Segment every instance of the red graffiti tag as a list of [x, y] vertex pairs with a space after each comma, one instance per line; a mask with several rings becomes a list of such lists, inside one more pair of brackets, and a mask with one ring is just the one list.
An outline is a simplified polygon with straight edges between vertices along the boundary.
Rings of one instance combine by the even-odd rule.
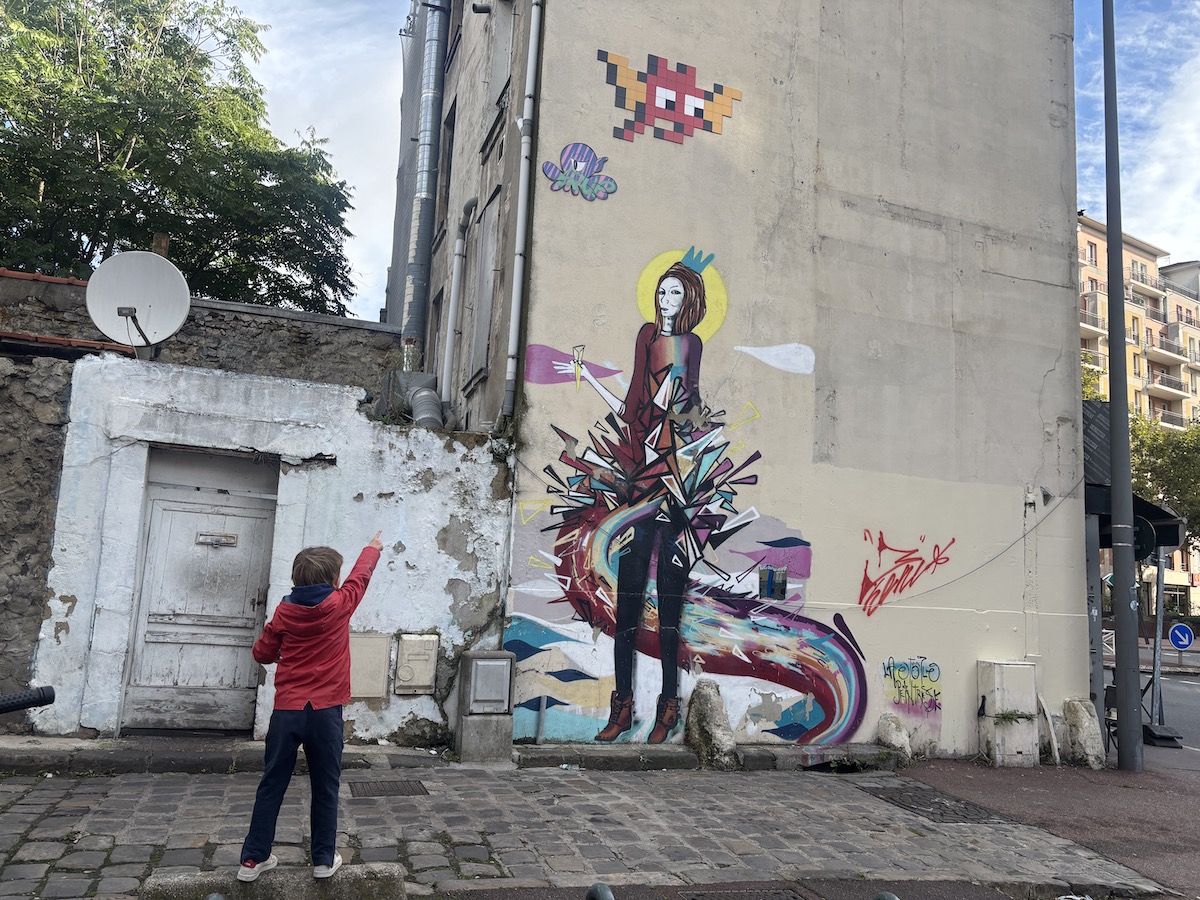
[[[869, 617], [892, 597], [900, 595], [915, 585], [920, 578], [950, 561], [947, 552], [955, 541], [953, 537], [945, 547], [934, 544], [928, 558], [923, 557], [920, 546], [909, 549], [897, 549], [888, 545], [881, 530], [876, 540], [870, 530], [864, 530], [864, 541], [875, 542], [878, 558], [876, 568], [878, 573], [872, 578], [869, 558], [864, 564], [864, 574], [860, 593], [859, 604]], [[926, 538], [922, 534], [919, 539], [922, 544]]]

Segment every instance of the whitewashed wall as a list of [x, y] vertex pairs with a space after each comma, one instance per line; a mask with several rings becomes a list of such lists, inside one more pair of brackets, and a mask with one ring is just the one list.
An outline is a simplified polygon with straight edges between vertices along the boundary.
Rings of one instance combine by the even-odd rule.
[[[498, 646], [500, 606], [497, 585], [506, 556], [510, 508], [506, 470], [486, 438], [398, 428], [369, 420], [359, 408], [366, 395], [362, 389], [102, 357], [81, 359], [75, 369], [54, 543], [49, 600], [39, 639], [33, 681], [56, 687], [56, 702], [34, 714], [35, 727], [45, 734], [116, 733], [131, 644], [148, 452], [150, 445], [274, 454], [281, 458], [268, 616], [291, 587], [291, 562], [298, 548], [316, 543], [334, 546], [351, 562], [376, 530], [382, 530], [385, 548], [368, 593], [352, 622], [352, 630], [390, 633], [436, 631], [440, 634], [439, 695], [354, 702], [344, 712], [356, 738], [395, 736], [414, 724], [454, 727], [457, 654], [467, 648], [494, 649]], [[255, 733], [263, 736], [274, 697], [270, 680], [259, 691]]]

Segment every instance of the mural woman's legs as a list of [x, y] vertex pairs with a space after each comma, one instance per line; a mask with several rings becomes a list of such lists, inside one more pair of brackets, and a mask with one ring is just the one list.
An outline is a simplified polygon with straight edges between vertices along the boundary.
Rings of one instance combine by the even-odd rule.
[[637, 630], [641, 616], [652, 548], [652, 532], [641, 526], [634, 526], [634, 537], [622, 550], [617, 563], [618, 576], [614, 644], [614, 661], [615, 689], [611, 697], [609, 724], [596, 735], [597, 741], [611, 741], [632, 726], [632, 672]]
[[662, 529], [659, 534], [656, 572], [660, 655], [662, 670], [662, 690], [657, 704], [655, 725], [647, 739], [648, 743], [661, 743], [678, 723], [679, 716], [678, 679], [678, 651], [680, 640], [679, 631], [683, 600], [689, 568], [683, 560], [676, 558], [679, 552], [675, 546], [679, 533], [669, 529]]

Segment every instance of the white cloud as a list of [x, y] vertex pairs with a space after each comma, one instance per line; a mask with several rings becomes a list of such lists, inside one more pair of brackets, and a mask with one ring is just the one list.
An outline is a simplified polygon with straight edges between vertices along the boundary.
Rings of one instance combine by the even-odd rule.
[[272, 133], [292, 146], [311, 125], [319, 138], [329, 139], [325, 147], [339, 176], [351, 185], [353, 209], [346, 218], [354, 237], [346, 245], [357, 295], [350, 303], [350, 316], [376, 321], [383, 306], [391, 248], [399, 138], [402, 47], [398, 33], [408, 9], [405, 2], [378, 3], [371, 0], [345, 0], [336, 4], [314, 0], [238, 0], [237, 7], [250, 19], [272, 27], [259, 35], [268, 52], [252, 71], [264, 87]]
[[[1200, 32], [1200, 0], [1133, 0], [1116, 6], [1115, 18], [1119, 141], [1123, 231], [1167, 249], [1176, 261], [1200, 257], [1200, 217], [1195, 214], [1200, 198], [1200, 171], [1194, 162], [1200, 155], [1200, 48], [1196, 39]], [[1094, 218], [1106, 219], [1102, 38], [1099, 4], [1088, 4], [1097, 8], [1077, 21], [1076, 50], [1078, 203]]]

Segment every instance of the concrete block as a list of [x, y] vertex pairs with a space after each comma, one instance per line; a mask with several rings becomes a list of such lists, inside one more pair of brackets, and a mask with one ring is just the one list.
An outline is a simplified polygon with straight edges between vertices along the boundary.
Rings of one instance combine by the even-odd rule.
[[455, 736], [455, 752], [461, 762], [510, 762], [512, 757], [513, 717], [509, 715], [470, 715], [460, 717], [458, 729]]

